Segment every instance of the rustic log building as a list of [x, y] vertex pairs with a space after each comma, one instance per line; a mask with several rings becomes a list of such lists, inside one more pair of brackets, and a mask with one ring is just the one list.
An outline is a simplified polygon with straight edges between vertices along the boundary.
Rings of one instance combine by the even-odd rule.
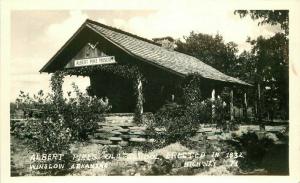
[[[182, 92], [180, 84], [186, 76], [193, 73], [197, 73], [201, 78], [201, 88], [205, 97], [211, 97], [214, 99], [216, 94], [225, 86], [234, 87], [232, 86], [244, 87], [250, 85], [243, 81], [225, 74], [206, 64], [197, 58], [169, 49], [164, 48], [161, 44], [103, 24], [87, 19], [77, 31], [50, 60], [39, 72], [53, 73], [58, 70], [71, 70], [70, 74], [88, 76], [90, 79], [90, 89], [92, 94], [101, 97], [108, 97], [113, 107], [111, 112], [133, 112], [136, 107], [136, 97], [144, 98], [140, 104], [140, 113], [144, 111], [149, 112], [155, 111], [167, 101], [171, 101], [180, 102]], [[113, 74], [113, 72], [105, 72], [94, 70], [90, 72], [76, 72], [83, 68], [108, 67], [113, 71], [118, 66], [132, 66], [137, 67], [142, 77], [147, 79], [147, 83], [142, 82], [142, 78], [137, 76], [134, 82], [129, 79]], [[135, 81], [138, 87], [133, 87]], [[233, 108], [232, 99], [230, 107]], [[233, 91], [230, 96], [233, 97]], [[139, 90], [143, 90], [142, 94]], [[137, 96], [133, 94], [137, 92]]]

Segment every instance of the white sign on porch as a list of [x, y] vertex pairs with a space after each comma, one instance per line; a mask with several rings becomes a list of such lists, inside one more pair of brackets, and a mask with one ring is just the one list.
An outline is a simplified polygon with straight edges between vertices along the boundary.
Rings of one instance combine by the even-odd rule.
[[107, 57], [102, 57], [92, 58], [82, 59], [74, 60], [74, 66], [77, 67], [87, 66], [98, 65], [109, 64], [116, 63], [115, 58], [114, 56], [105, 56]]

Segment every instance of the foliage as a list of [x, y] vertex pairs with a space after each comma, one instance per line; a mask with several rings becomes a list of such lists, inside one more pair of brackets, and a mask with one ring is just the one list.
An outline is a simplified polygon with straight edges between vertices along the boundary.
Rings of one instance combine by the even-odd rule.
[[16, 136], [25, 140], [32, 150], [42, 153], [56, 153], [66, 151], [68, 150], [68, 145], [70, 141], [71, 134], [70, 129], [63, 126], [64, 125], [62, 120], [54, 121], [50, 118], [42, 120], [29, 119], [21, 126], [15, 126], [13, 133]]
[[[99, 120], [101, 120], [100, 115], [101, 114], [106, 112], [112, 107], [107, 104], [101, 99], [100, 99], [95, 96], [90, 96], [87, 94], [80, 91], [78, 87], [73, 82], [72, 84], [73, 88], [76, 95], [76, 97], [71, 97], [64, 106], [62, 113], [63, 117], [66, 121], [66, 125], [71, 129], [72, 135], [75, 139], [81, 140], [85, 140], [88, 138], [88, 134], [92, 134], [97, 129]], [[71, 93], [68, 94], [71, 95]]]
[[288, 103], [289, 99], [288, 90], [288, 82], [289, 42], [288, 36], [289, 26], [288, 28], [289, 20], [289, 10], [238, 10], [233, 13], [241, 15], [239, 17], [244, 17], [248, 15], [255, 20], [259, 20], [259, 25], [267, 24], [274, 25], [279, 24], [284, 33], [276, 33], [272, 38], [265, 38], [260, 36], [256, 39], [252, 40], [248, 38], [247, 42], [251, 44], [252, 48], [250, 52], [244, 52], [239, 56], [237, 65], [235, 69], [241, 71], [232, 76], [242, 77], [241, 78], [254, 84], [255, 87], [250, 94], [250, 97], [258, 98], [257, 90], [260, 89], [261, 93], [261, 100], [257, 103], [259, 112], [258, 117], [262, 115], [271, 119], [278, 118], [288, 119], [288, 113], [289, 107]]
[[[239, 77], [249, 82], [254, 84], [254, 88], [248, 92], [248, 98], [258, 98], [257, 93], [258, 84], [260, 86], [261, 94], [261, 102], [260, 106], [263, 110], [264, 117], [266, 117], [268, 112], [271, 119], [278, 117], [286, 119], [288, 118], [288, 77], [288, 66], [289, 60], [288, 51], [288, 43], [289, 41], [285, 35], [281, 33], [276, 33], [273, 37], [269, 38], [265, 38], [261, 36], [254, 40], [248, 39], [248, 42], [253, 46], [250, 52], [244, 51], [239, 57], [237, 61], [238, 63], [235, 67], [236, 72], [234, 76]], [[275, 114], [280, 112], [280, 116], [275, 116]]]
[[[51, 78], [51, 87], [53, 92], [45, 96], [42, 90], [32, 97], [22, 91], [16, 102], [20, 109], [30, 108], [37, 109], [43, 113], [38, 119], [28, 119], [24, 124], [14, 127], [13, 131], [16, 136], [24, 139], [34, 152], [51, 154], [52, 153], [61, 153], [65, 155], [61, 163], [64, 163], [66, 168], [70, 162], [71, 164], [70, 148], [70, 143], [75, 140], [83, 140], [87, 139], [88, 134], [93, 132], [96, 128], [99, 119], [99, 115], [109, 110], [109, 105], [105, 104], [102, 100], [95, 97], [88, 96], [87, 94], [80, 92], [77, 86], [73, 83], [73, 88], [75, 93], [75, 97], [71, 97], [71, 91], [69, 94], [69, 99], [64, 98], [62, 89], [62, 85], [64, 76], [64, 72], [56, 72]], [[63, 173], [64, 171], [47, 170], [47, 171], [41, 173], [55, 175]]]
[[33, 97], [30, 96], [29, 93], [25, 93], [24, 91], [20, 91], [20, 93], [17, 99], [16, 100], [16, 105], [18, 109], [34, 108], [35, 109], [43, 109], [44, 107], [47, 108], [50, 104], [51, 99], [51, 95], [45, 95], [42, 89], [38, 93], [33, 95]]
[[207, 64], [229, 75], [232, 71], [231, 68], [235, 64], [236, 56], [238, 50], [236, 44], [232, 42], [224, 43], [223, 37], [219, 34], [213, 36], [206, 34], [191, 32], [189, 36], [184, 37], [184, 42], [178, 40], [176, 43], [177, 47], [176, 50], [178, 51], [195, 57]]
[[[223, 93], [221, 94], [222, 98], [216, 98], [213, 102], [211, 99], [204, 99], [202, 96], [201, 89], [201, 85], [202, 81], [200, 76], [196, 74], [190, 74], [190, 75], [186, 77], [184, 82], [183, 85], [183, 91], [186, 110], [188, 116], [192, 116], [192, 118], [197, 119], [202, 123], [206, 123], [211, 122], [219, 124], [224, 124], [228, 111], [223, 104], [223, 99], [221, 99], [228, 97]], [[214, 114], [211, 113], [214, 112]]]
[[137, 77], [141, 74], [136, 66], [130, 65], [129, 64], [125, 65], [117, 64], [119, 65], [111, 65], [107, 64], [109, 65], [100, 65], [102, 66], [96, 65], [92, 67], [85, 67], [75, 68], [63, 69], [65, 70], [61, 72], [63, 72], [67, 75], [72, 75], [89, 76], [95, 74], [99, 72], [103, 72], [116, 75], [127, 79], [133, 79]]
[[26, 107], [25, 106], [33, 108], [38, 109], [43, 113], [41, 120], [52, 121], [53, 123], [57, 122], [62, 121], [61, 124], [55, 124], [64, 128], [68, 128], [70, 131], [73, 140], [83, 140], [87, 139], [88, 134], [93, 132], [97, 126], [97, 122], [99, 119], [99, 115], [109, 110], [110, 106], [104, 103], [103, 100], [98, 98], [89, 96], [85, 93], [82, 93], [74, 83], [72, 85], [75, 93], [75, 97], [71, 97], [71, 92], [68, 93], [70, 99], [64, 98], [62, 90], [63, 74], [61, 73], [55, 73], [51, 79], [51, 85], [53, 93], [46, 96], [45, 97], [42, 90], [36, 96], [35, 94], [33, 98], [23, 92], [22, 91], [17, 101], [18, 105], [22, 108]]
[[252, 52], [255, 55], [257, 72], [256, 73], [256, 82], [261, 84], [263, 100], [262, 101], [264, 105], [262, 107], [266, 109], [265, 113], [266, 112], [270, 113], [272, 120], [274, 116], [273, 111], [284, 111], [287, 113], [283, 116], [286, 120], [288, 117], [288, 79], [288, 59], [289, 61], [288, 52], [288, 40], [284, 34], [278, 33], [272, 37], [267, 39], [260, 37], [256, 40], [252, 40], [249, 42], [253, 45]]
[[224, 126], [226, 123], [227, 119], [229, 119], [229, 115], [228, 115], [229, 113], [227, 109], [229, 109], [224, 106], [224, 101], [220, 98], [218, 98], [213, 101], [212, 102], [214, 114], [213, 115], [213, 122], [217, 124], [217, 126], [222, 127], [226, 127]]
[[244, 170], [253, 170], [254, 168], [258, 168], [260, 167], [264, 157], [266, 157], [266, 154], [269, 150], [274, 144], [273, 140], [270, 139], [265, 137], [261, 139], [259, 139], [255, 132], [249, 132], [239, 137], [235, 137], [235, 138], [231, 143], [236, 147], [238, 151], [242, 152], [246, 152], [244, 158], [239, 159], [239, 167]]
[[[161, 107], [155, 114], [153, 123], [150, 124], [148, 130], [150, 131], [150, 135], [154, 135], [157, 140], [159, 144], [164, 145], [179, 141], [184, 141], [195, 134], [199, 128], [200, 124], [207, 123], [216, 123], [220, 126], [225, 123], [225, 116], [227, 112], [223, 105], [223, 101], [221, 99], [217, 99], [213, 101], [209, 99], [203, 100], [201, 96], [199, 81], [200, 80], [199, 76], [195, 75], [191, 75], [187, 77], [187, 78], [182, 87], [184, 92], [184, 102], [181, 106], [175, 103], [169, 103]], [[157, 128], [160, 129], [164, 129], [166, 133], [160, 134], [162, 133], [155, 132]], [[212, 116], [212, 111], [214, 111], [213, 119]]]
[[52, 100], [54, 104], [54, 105], [57, 109], [58, 110], [62, 110], [62, 107], [64, 107], [65, 98], [64, 100], [63, 96], [63, 92], [62, 88], [64, 76], [65, 76], [63, 72], [58, 71], [53, 74], [50, 80], [50, 85], [53, 93], [52, 96]]
[[169, 174], [172, 169], [172, 162], [169, 160], [163, 157], [162, 155], [158, 155], [155, 160], [151, 167], [151, 174], [149, 175], [164, 175]]
[[201, 88], [201, 79], [199, 75], [195, 74], [190, 74], [192, 75], [187, 76], [184, 81], [182, 85], [183, 91], [184, 105], [185, 111], [187, 116], [191, 117], [191, 119], [194, 119], [198, 121], [198, 122], [205, 123], [211, 122], [211, 118], [212, 112], [211, 108], [212, 104], [210, 100], [208, 99], [204, 100], [202, 97]]
[[86, 139], [88, 134], [92, 132], [96, 127], [97, 123], [96, 123], [99, 118], [99, 114], [103, 113], [109, 110], [109, 105], [104, 104], [102, 100], [95, 97], [88, 96], [87, 94], [80, 92], [77, 86], [73, 83], [73, 88], [75, 93], [75, 97], [71, 97], [71, 93], [69, 93], [70, 99], [68, 100], [63, 97], [62, 87], [63, 77], [63, 73], [55, 73], [51, 79], [51, 85], [53, 93], [46, 95], [44, 95], [43, 91], [38, 92], [38, 94], [31, 97], [27, 94], [21, 91], [21, 93], [16, 101], [20, 109], [29, 108], [27, 107], [38, 109], [44, 114], [37, 120], [29, 120], [24, 131], [30, 139], [34, 149], [42, 152], [47, 151], [53, 152], [56, 151], [60, 152], [60, 148], [65, 147], [67, 148], [70, 140], [79, 140]]
[[183, 94], [185, 105], [192, 105], [202, 100], [202, 96], [200, 84], [201, 84], [201, 78], [196, 74], [190, 74], [190, 75], [186, 77], [184, 82], [183, 85], [183, 90], [184, 96]]
[[233, 14], [240, 14], [238, 15], [242, 18], [248, 15], [254, 20], [257, 20], [258, 18], [259, 22], [258, 25], [262, 25], [267, 24], [275, 25], [280, 24], [282, 30], [283, 29], [287, 35], [289, 31], [289, 10], [246, 10], [237, 10], [233, 12], [235, 13]]
[[[274, 25], [279, 24], [285, 32], [276, 34], [270, 38], [265, 38], [261, 36], [254, 40], [248, 38], [247, 42], [251, 44], [252, 48], [251, 51], [245, 51], [238, 55], [237, 45], [231, 42], [225, 44], [221, 35], [218, 34], [214, 36], [200, 33], [191, 32], [189, 36], [184, 37], [184, 41], [177, 40], [177, 51], [185, 53], [193, 56], [221, 71], [229, 75], [243, 80], [254, 85], [255, 87], [247, 89], [247, 97], [257, 99], [255, 100], [249, 100], [249, 105], [257, 105], [257, 110], [266, 109], [262, 112], [264, 116], [262, 117], [279, 118], [288, 119], [288, 113], [288, 51], [288, 27], [289, 19], [288, 10], [238, 10], [234, 12], [242, 17], [250, 15], [252, 19], [259, 21], [259, 25], [266, 24]], [[259, 87], [260, 87], [262, 100], [259, 102], [257, 93]], [[242, 99], [242, 90], [236, 90], [235, 95], [240, 95]], [[242, 103], [242, 101], [235, 101], [234, 104]]]
[[155, 139], [159, 141], [161, 141], [161, 143], [165, 143], [166, 145], [179, 140], [182, 140], [192, 135], [192, 133], [196, 131], [196, 125], [192, 125], [194, 121], [188, 121], [188, 119], [186, 119], [184, 107], [177, 105], [175, 103], [171, 104], [168, 104], [162, 107], [155, 115], [154, 126], [157, 128], [165, 129], [165, 133], [163, 137], [158, 134]]
[[28, 93], [26, 95], [22, 90], [16, 102], [19, 109], [34, 108], [39, 109], [45, 113], [40, 120], [29, 119], [25, 123], [19, 124], [14, 126], [14, 134], [21, 138], [25, 137], [28, 143], [32, 149], [38, 152], [47, 152], [51, 153], [56, 152], [61, 152], [69, 147], [67, 145], [70, 139], [69, 132], [68, 134], [69, 129], [65, 128], [63, 119], [59, 118], [61, 116], [57, 110], [55, 110], [55, 106], [51, 100], [52, 96], [50, 95], [45, 96], [42, 90], [36, 95], [30, 97]]
[[[13, 129], [13, 134], [17, 137], [23, 139], [30, 149], [37, 153], [42, 153], [51, 154], [58, 153], [65, 154], [61, 161], [55, 160], [48, 161], [48, 163], [63, 163], [66, 167], [70, 161], [70, 156], [69, 145], [71, 141], [71, 134], [70, 129], [65, 125], [65, 121], [64, 119], [57, 109], [57, 106], [51, 101], [50, 96], [44, 98], [42, 90], [39, 94], [32, 98], [27, 94], [22, 93], [18, 99], [19, 107], [39, 107], [40, 111], [44, 111], [40, 119], [29, 119], [21, 125], [20, 124]], [[65, 174], [70, 171], [66, 168], [58, 171], [54, 169], [39, 170], [36, 174], [53, 175]]]

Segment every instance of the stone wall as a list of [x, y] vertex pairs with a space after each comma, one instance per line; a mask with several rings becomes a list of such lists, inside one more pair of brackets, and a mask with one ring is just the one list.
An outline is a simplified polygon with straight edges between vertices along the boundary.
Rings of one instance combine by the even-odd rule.
[[[118, 145], [125, 146], [132, 142], [140, 143], [147, 142], [153, 142], [155, 140], [145, 134], [146, 126], [139, 126], [133, 122], [134, 120], [134, 115], [131, 113], [115, 113], [113, 114], [108, 114], [104, 115], [104, 121], [98, 123], [99, 127], [94, 134], [89, 136], [90, 142], [98, 144], [107, 145]], [[286, 134], [288, 137], [288, 124], [285, 125], [281, 124], [277, 126], [275, 122], [274, 125], [266, 125], [263, 130], [259, 125], [239, 125], [238, 129], [229, 131], [224, 131], [216, 127], [216, 124], [201, 124], [199, 129], [194, 137], [191, 138], [191, 140], [196, 142], [203, 143], [212, 143], [217, 142], [221, 140], [230, 140], [234, 137], [239, 136], [245, 133], [249, 132], [253, 132], [257, 134], [258, 138], [268, 137], [273, 139], [276, 144], [285, 143], [279, 138], [280, 134]], [[27, 119], [11, 119], [11, 134], [15, 134], [15, 129], [22, 129], [27, 121]], [[146, 121], [151, 117], [151, 113], [144, 113], [143, 117]], [[22, 137], [22, 134], [18, 134], [19, 137]], [[163, 131], [157, 128], [162, 133]], [[30, 119], [33, 120], [38, 120], [36, 119]]]
[[[145, 134], [146, 126], [138, 126], [133, 122], [133, 118], [134, 118], [132, 113], [123, 113], [121, 114], [108, 114], [103, 117], [105, 118], [104, 122], [98, 123], [99, 127], [94, 135], [90, 136], [91, 142], [104, 145], [117, 145], [125, 146], [132, 142], [153, 142], [155, 140]], [[199, 129], [194, 137], [191, 138], [191, 140], [196, 142], [203, 143], [212, 143], [217, 142], [221, 140], [230, 140], [234, 137], [242, 135], [243, 133], [252, 132], [256, 133], [259, 138], [268, 137], [272, 137], [275, 143], [283, 143], [277, 136], [278, 133], [288, 133], [288, 125], [273, 125], [275, 126], [268, 125], [263, 129], [258, 125], [239, 125], [238, 129], [229, 131], [224, 131], [216, 127], [216, 124], [201, 124]], [[149, 118], [150, 114], [144, 114], [144, 118]]]

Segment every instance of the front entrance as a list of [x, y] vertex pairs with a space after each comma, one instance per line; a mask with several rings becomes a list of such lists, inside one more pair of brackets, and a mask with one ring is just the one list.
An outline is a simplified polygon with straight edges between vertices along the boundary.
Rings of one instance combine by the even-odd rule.
[[114, 113], [133, 113], [135, 109], [136, 103], [136, 98], [134, 95], [133, 81], [114, 75], [110, 73], [98, 73], [90, 77], [91, 83], [91, 90], [92, 94], [97, 96], [98, 97], [103, 98], [107, 97], [110, 105], [112, 106], [111, 112]]

